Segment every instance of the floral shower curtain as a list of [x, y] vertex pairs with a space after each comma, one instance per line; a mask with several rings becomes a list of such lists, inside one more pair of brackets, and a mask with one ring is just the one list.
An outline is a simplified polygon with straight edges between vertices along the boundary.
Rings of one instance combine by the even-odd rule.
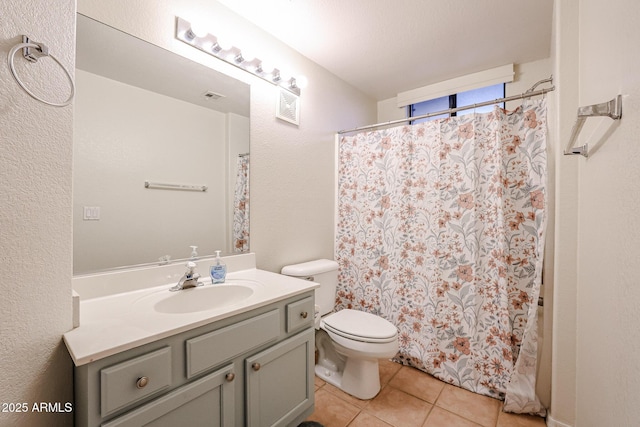
[[504, 399], [506, 411], [543, 414], [544, 410], [535, 394], [537, 338], [537, 303], [540, 287], [544, 239], [546, 188], [546, 103], [542, 100], [528, 103], [511, 113], [497, 107], [489, 114], [471, 114], [408, 126], [403, 126], [341, 138], [339, 151], [338, 214], [336, 257], [340, 265], [337, 307], [354, 308], [378, 314], [395, 324], [399, 330], [400, 351], [396, 360], [425, 371], [442, 380], [481, 394]]
[[249, 155], [240, 155], [237, 160], [237, 174], [234, 195], [234, 208], [233, 231], [233, 251], [241, 253], [249, 251], [249, 161]]

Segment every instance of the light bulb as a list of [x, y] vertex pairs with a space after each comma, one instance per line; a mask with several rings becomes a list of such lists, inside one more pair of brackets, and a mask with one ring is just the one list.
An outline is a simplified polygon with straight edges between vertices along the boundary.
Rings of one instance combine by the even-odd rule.
[[201, 22], [192, 22], [191, 26], [189, 31], [191, 31], [195, 37], [203, 37], [207, 35], [208, 33], [207, 28], [205, 24]]
[[268, 61], [263, 61], [261, 62], [261, 66], [262, 72], [266, 74], [270, 74], [273, 72], [274, 68], [273, 64], [271, 63], [267, 60]]
[[256, 57], [255, 52], [253, 52], [250, 48], [248, 49], [243, 48], [241, 51], [241, 55], [244, 61], [245, 62], [249, 62], [253, 61]]
[[281, 68], [279, 68], [280, 74], [282, 81], [288, 81], [293, 77], [293, 73], [289, 70], [291, 69], [285, 65]]
[[307, 87], [308, 85], [308, 79], [303, 75], [299, 75], [295, 77], [296, 87], [303, 89]]
[[213, 48], [213, 44], [210, 40], [206, 39], [205, 40], [205, 41], [201, 43], [201, 49], [207, 51]]
[[221, 37], [216, 37], [216, 42], [219, 47], [223, 50], [229, 50], [232, 46], [228, 41]]

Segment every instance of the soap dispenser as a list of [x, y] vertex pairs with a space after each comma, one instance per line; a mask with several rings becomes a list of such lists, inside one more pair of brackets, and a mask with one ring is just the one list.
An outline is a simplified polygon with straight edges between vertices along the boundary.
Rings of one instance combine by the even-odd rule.
[[224, 283], [226, 278], [227, 268], [225, 264], [221, 262], [220, 254], [221, 250], [216, 251], [216, 263], [210, 266], [210, 273], [212, 284]]
[[197, 250], [198, 246], [190, 246], [190, 247], [192, 250], [190, 257], [191, 260], [195, 260], [199, 257], [198, 256]]

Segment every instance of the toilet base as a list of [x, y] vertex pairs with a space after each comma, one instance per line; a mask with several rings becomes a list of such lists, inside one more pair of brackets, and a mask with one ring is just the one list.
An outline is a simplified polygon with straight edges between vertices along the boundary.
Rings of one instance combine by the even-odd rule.
[[338, 370], [333, 367], [327, 367], [320, 364], [315, 365], [315, 374], [326, 382], [359, 399], [368, 400], [376, 396], [380, 390], [379, 365], [377, 359], [359, 359], [347, 358], [343, 371]]

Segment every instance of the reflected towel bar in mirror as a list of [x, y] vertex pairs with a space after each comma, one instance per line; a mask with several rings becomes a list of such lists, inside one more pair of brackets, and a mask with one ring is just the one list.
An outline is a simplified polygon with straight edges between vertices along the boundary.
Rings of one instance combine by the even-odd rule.
[[622, 112], [622, 96], [618, 95], [617, 97], [607, 102], [578, 108], [577, 116], [578, 116], [577, 120], [572, 129], [571, 137], [569, 143], [564, 151], [564, 155], [575, 155], [579, 154], [585, 157], [588, 157], [588, 143], [578, 147], [573, 147], [583, 126], [586, 119], [590, 117], [604, 116], [609, 117], [614, 120], [620, 120]]
[[149, 189], [165, 189], [174, 190], [191, 191], [206, 192], [208, 188], [206, 185], [185, 185], [181, 184], [159, 183], [155, 182], [145, 181], [144, 186]]

